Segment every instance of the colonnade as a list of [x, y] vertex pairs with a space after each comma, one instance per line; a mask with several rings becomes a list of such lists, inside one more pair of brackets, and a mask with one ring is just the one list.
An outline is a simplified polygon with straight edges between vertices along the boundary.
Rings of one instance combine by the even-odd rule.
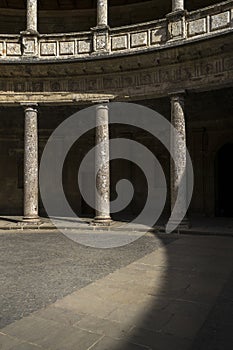
[[[109, 114], [108, 101], [100, 101], [96, 106], [96, 143], [97, 149], [95, 158], [96, 168], [101, 170], [97, 171], [96, 186], [98, 193], [96, 200], [96, 214], [93, 222], [97, 225], [108, 225], [111, 223], [110, 208], [110, 178], [109, 155]], [[24, 222], [37, 222], [39, 217], [38, 208], [38, 119], [38, 107], [36, 104], [26, 105], [24, 103], [25, 119], [24, 158]], [[170, 176], [171, 182], [171, 211], [176, 199], [177, 193], [186, 165], [186, 132], [184, 106], [184, 92], [178, 92], [170, 96], [171, 104], [171, 122], [178, 132], [181, 137], [177, 140], [173, 138], [171, 141], [174, 149], [174, 157], [175, 163], [179, 165], [174, 167], [174, 162], [171, 162], [171, 172]], [[186, 197], [182, 198], [185, 206]]]
[[[38, 20], [37, 22], [38, 14], [38, 1], [36, 0], [27, 0], [27, 32], [32, 33], [36, 33], [38, 30]], [[103, 28], [108, 26], [108, 0], [97, 0], [97, 22], [96, 24], [97, 28]], [[172, 2], [172, 12], [175, 12], [184, 10], [184, 0], [171, 0]]]
[[[39, 219], [38, 208], [38, 133], [37, 120], [38, 106], [35, 104], [23, 105], [25, 113], [25, 135], [24, 158], [24, 221], [35, 222]], [[97, 173], [96, 185], [99, 195], [96, 202], [96, 214], [94, 222], [98, 224], [108, 225], [111, 221], [110, 210], [110, 181], [109, 158], [109, 140], [108, 107], [107, 102], [101, 101], [96, 107], [96, 144], [100, 144], [100, 149], [96, 156], [96, 165], [99, 169], [99, 165], [105, 163], [101, 170]], [[176, 143], [173, 139], [174, 144], [173, 146], [177, 148], [177, 152], [175, 152], [176, 162], [180, 166], [174, 167], [171, 162], [171, 210], [174, 204], [180, 180], [182, 176], [186, 162], [186, 140], [185, 127], [184, 104], [184, 94], [180, 92], [171, 96], [171, 123], [175, 126], [182, 137], [183, 143]], [[27, 0], [27, 26], [26, 31], [33, 34], [37, 33], [38, 29], [37, 21], [38, 15], [38, 0]], [[96, 29], [108, 28], [108, 0], [97, 0], [97, 20]], [[172, 0], [172, 12], [176, 13], [184, 10], [184, 0]]]

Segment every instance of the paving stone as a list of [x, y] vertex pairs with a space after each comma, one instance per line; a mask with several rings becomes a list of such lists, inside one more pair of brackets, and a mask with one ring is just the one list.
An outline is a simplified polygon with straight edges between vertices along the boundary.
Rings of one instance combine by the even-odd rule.
[[157, 350], [165, 349], [174, 350], [188, 350], [191, 344], [191, 342], [187, 339], [183, 338], [179, 338], [169, 334], [158, 332], [151, 332], [153, 331], [138, 328], [134, 328], [130, 333], [129, 338], [128, 336], [128, 341], [145, 346], [149, 347], [150, 349]]
[[7, 335], [0, 333], [0, 349], [3, 350], [11, 350], [13, 346], [18, 346], [23, 342], [13, 337], [11, 337]]
[[33, 313], [32, 317], [37, 317], [57, 322], [66, 325], [72, 325], [76, 323], [81, 320], [84, 315], [73, 312], [75, 311], [64, 309], [57, 307], [50, 306], [45, 309], [43, 309]]
[[132, 343], [126, 342], [127, 341], [116, 340], [109, 337], [104, 337], [103, 339], [99, 341], [96, 345], [91, 348], [90, 350], [148, 350], [148, 347], [146, 347]]
[[[24, 342], [11, 348], [10, 350], [45, 350], [47, 349], [40, 347], [42, 346], [37, 345]], [[2, 349], [0, 350], [4, 350], [6, 349]]]
[[[73, 242], [60, 233], [48, 231], [44, 234], [33, 231], [24, 231], [20, 233], [8, 232], [1, 233], [0, 258], [0, 286], [1, 292], [0, 299], [1, 309], [0, 328], [33, 312], [51, 304], [78, 289], [80, 289], [118, 269], [127, 265], [166, 244], [175, 240], [171, 237], [159, 238], [151, 236], [143, 237], [129, 245], [115, 249], [107, 249], [101, 250], [83, 246]], [[108, 291], [106, 290], [106, 299], [108, 296]]]
[[30, 342], [35, 343], [43, 341], [48, 335], [48, 333], [51, 337], [53, 333], [57, 333], [58, 330], [62, 330], [63, 326], [53, 321], [37, 318], [30, 317], [26, 317], [9, 325], [2, 329], [4, 333], [11, 336], [16, 337], [21, 340]]
[[59, 350], [72, 350], [76, 349], [81, 350], [86, 350], [88, 349], [99, 340], [102, 336], [98, 334], [80, 329], [76, 327], [64, 327], [61, 329], [56, 329], [56, 332], [52, 332], [52, 334], [48, 333], [47, 337], [36, 342], [41, 345], [46, 349]]
[[124, 338], [127, 334], [130, 331], [131, 327], [124, 324], [111, 321], [107, 319], [98, 318], [93, 316], [87, 315], [80, 321], [76, 324], [76, 326], [82, 329], [87, 330], [92, 332], [110, 337], [116, 339]]

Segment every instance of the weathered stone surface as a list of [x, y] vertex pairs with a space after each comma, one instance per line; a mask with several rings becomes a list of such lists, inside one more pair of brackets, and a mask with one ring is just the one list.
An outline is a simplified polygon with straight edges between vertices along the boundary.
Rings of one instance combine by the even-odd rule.
[[74, 55], [75, 51], [75, 42], [73, 41], [63, 41], [62, 43], [62, 40], [59, 44], [59, 54], [62, 55]]
[[220, 13], [216, 15], [211, 16], [211, 30], [214, 30], [221, 29], [227, 26], [230, 22], [230, 13], [229, 11], [225, 11], [227, 12]]
[[151, 44], [161, 43], [159, 42], [164, 41], [166, 40], [166, 29], [163, 27], [159, 27], [155, 28], [155, 29], [151, 31]]
[[0, 42], [0, 56], [3, 55], [3, 51], [4, 43], [2, 42]]
[[173, 22], [170, 23], [170, 32], [171, 38], [177, 37], [182, 35], [183, 31], [182, 26], [183, 24], [181, 20]]
[[132, 48], [142, 46], [146, 46], [148, 42], [148, 33], [146, 32], [139, 32], [141, 33], [137, 33], [131, 34], [131, 46]]
[[191, 21], [188, 24], [188, 32], [189, 36], [200, 35], [198, 34], [203, 34], [205, 33], [207, 29], [206, 22], [206, 18], [202, 18], [197, 20]]
[[91, 41], [89, 40], [82, 40], [78, 41], [78, 52], [81, 53], [87, 53], [91, 52]]
[[24, 219], [27, 221], [33, 221], [38, 219], [38, 140], [37, 117], [37, 110], [36, 105], [31, 105], [25, 106], [25, 122], [24, 145]]
[[107, 49], [107, 35], [103, 33], [104, 34], [96, 34], [96, 50], [99, 51]]
[[21, 55], [21, 47], [19, 43], [11, 42], [7, 42], [6, 45], [6, 49], [7, 55], [12, 56], [16, 56]]
[[37, 32], [37, 0], [27, 0], [27, 31], [30, 32]]
[[184, 0], [172, 0], [172, 11], [176, 11], [183, 10], [184, 8]]
[[102, 26], [107, 26], [108, 24], [108, 0], [97, 0], [97, 26], [101, 27]]
[[127, 35], [120, 35], [118, 36], [113, 36], [112, 39], [112, 50], [114, 50], [127, 49], [128, 45], [128, 39]]
[[44, 56], [56, 56], [57, 52], [57, 43], [55, 42], [41, 42], [41, 55]]
[[109, 155], [109, 138], [108, 111], [108, 107], [105, 103], [101, 103], [96, 106], [96, 145], [100, 147], [96, 151], [96, 155], [95, 164], [97, 172], [96, 185], [98, 195], [96, 199], [96, 211], [95, 222], [110, 222], [110, 178]]
[[[186, 212], [186, 183], [184, 183], [183, 178], [184, 174], [186, 170], [187, 163], [186, 154], [186, 130], [184, 110], [184, 94], [178, 93], [171, 96], [171, 122], [178, 134], [171, 132], [171, 146], [174, 151], [174, 159], [171, 159], [171, 212], [174, 208], [174, 204], [178, 205], [176, 214], [182, 217]], [[177, 197], [179, 188], [181, 191], [181, 195], [179, 201]], [[178, 220], [174, 217], [174, 221]]]

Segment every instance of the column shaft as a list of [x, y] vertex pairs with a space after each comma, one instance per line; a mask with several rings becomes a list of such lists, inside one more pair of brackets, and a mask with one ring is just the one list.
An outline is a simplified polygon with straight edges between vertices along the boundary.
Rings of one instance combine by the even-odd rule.
[[[174, 152], [174, 160], [171, 160], [171, 211], [172, 211], [176, 202], [177, 198], [178, 189], [182, 186], [181, 196], [180, 200], [178, 204], [178, 214], [182, 213], [186, 213], [186, 185], [187, 187], [186, 181], [184, 184], [184, 179], [187, 177], [183, 177], [186, 170], [187, 161], [186, 158], [186, 128], [185, 124], [184, 103], [184, 94], [178, 94], [171, 97], [171, 122], [177, 131], [179, 136], [177, 136], [173, 133], [171, 133], [171, 146]], [[186, 224], [187, 218], [182, 222]]]
[[95, 162], [96, 170], [98, 171], [96, 181], [96, 187], [99, 195], [96, 198], [96, 211], [95, 222], [103, 223], [107, 223], [111, 221], [110, 214], [110, 178], [109, 155], [109, 135], [108, 112], [108, 107], [106, 103], [101, 103], [96, 106], [96, 146], [100, 145], [99, 146], [96, 152], [96, 157]]
[[108, 0], [97, 0], [97, 27], [107, 27], [108, 25]]
[[38, 139], [37, 116], [37, 108], [34, 104], [34, 106], [25, 106], [25, 125], [24, 148], [24, 221], [36, 221], [38, 218]]
[[37, 0], [27, 0], [27, 31], [29, 32], [36, 33], [37, 31]]
[[172, 9], [173, 13], [175, 11], [181, 10], [184, 10], [184, 0], [172, 0]]

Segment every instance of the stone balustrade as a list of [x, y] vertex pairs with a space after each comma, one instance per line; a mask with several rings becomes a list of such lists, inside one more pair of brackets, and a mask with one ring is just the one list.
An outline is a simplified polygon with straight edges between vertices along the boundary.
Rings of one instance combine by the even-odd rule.
[[93, 58], [103, 56], [113, 56], [123, 54], [130, 54], [136, 52], [164, 48], [183, 43], [207, 38], [212, 36], [226, 33], [233, 30], [233, 1], [229, 0], [213, 6], [194, 11], [188, 13], [184, 11], [178, 14], [172, 13], [163, 19], [141, 24], [100, 30], [93, 29], [87, 32], [59, 34], [50, 34], [22, 33], [18, 35], [0, 35], [0, 62], [20, 62], [25, 60], [29, 61], [45, 61], [69, 59], [74, 59]]

